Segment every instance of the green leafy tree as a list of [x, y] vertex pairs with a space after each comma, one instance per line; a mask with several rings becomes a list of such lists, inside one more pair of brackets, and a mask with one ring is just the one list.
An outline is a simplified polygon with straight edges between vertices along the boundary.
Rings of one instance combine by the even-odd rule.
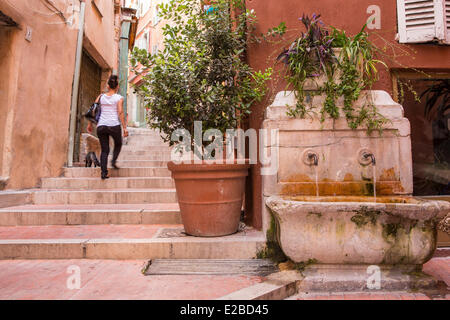
[[254, 13], [246, 9], [243, 0], [216, 0], [212, 2], [212, 9], [204, 11], [200, 0], [189, 0], [177, 1], [173, 0], [160, 8], [161, 17], [168, 22], [163, 28], [164, 42], [164, 49], [156, 54], [150, 54], [145, 50], [134, 49], [131, 61], [134, 66], [141, 64], [146, 70], [142, 75], [143, 84], [135, 89], [143, 96], [148, 113], [148, 122], [151, 127], [160, 130], [164, 140], [173, 144], [170, 140], [173, 131], [180, 128], [187, 129], [193, 137], [194, 121], [202, 121], [203, 132], [213, 128], [225, 133], [226, 129], [236, 128], [240, 120], [251, 112], [251, 105], [263, 98], [266, 93], [266, 81], [270, 79], [273, 70], [255, 71], [244, 60], [247, 41], [250, 37], [251, 26], [257, 22]]
[[[382, 131], [383, 127], [387, 120], [378, 112], [370, 99], [366, 97], [362, 106], [356, 107], [355, 103], [361, 96], [363, 90], [370, 89], [378, 79], [377, 64], [387, 67], [384, 62], [375, 58], [377, 52], [379, 51], [369, 39], [369, 35], [365, 30], [365, 25], [359, 33], [353, 36], [346, 35], [345, 31], [339, 30], [333, 27], [326, 27], [320, 19], [320, 15], [314, 15], [310, 18], [304, 15], [299, 20], [304, 24], [306, 31], [294, 40], [288, 49], [282, 51], [277, 60], [284, 62], [288, 71], [286, 78], [287, 82], [293, 88], [297, 98], [297, 105], [288, 112], [289, 116], [304, 118], [314, 109], [305, 102], [307, 96], [320, 95], [325, 95], [325, 102], [319, 111], [321, 116], [321, 121], [325, 120], [326, 116], [336, 119], [340, 117], [340, 111], [336, 103], [339, 97], [344, 97], [343, 112], [350, 128], [366, 127], [369, 134], [375, 130]], [[321, 76], [325, 76], [326, 81], [318, 86], [316, 90], [307, 92], [304, 89], [306, 81], [316, 79]]]

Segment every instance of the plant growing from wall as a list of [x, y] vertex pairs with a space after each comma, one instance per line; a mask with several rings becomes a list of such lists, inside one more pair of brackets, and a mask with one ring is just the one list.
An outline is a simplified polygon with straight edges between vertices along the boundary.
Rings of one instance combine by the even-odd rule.
[[148, 120], [150, 127], [160, 130], [164, 140], [172, 145], [171, 136], [176, 129], [184, 128], [194, 135], [194, 121], [202, 121], [203, 132], [211, 128], [219, 130], [223, 133], [228, 129], [237, 127], [240, 120], [251, 112], [249, 107], [256, 101], [260, 101], [266, 93], [266, 82], [271, 76], [272, 70], [255, 71], [243, 60], [250, 28], [256, 21], [254, 14], [246, 9], [243, 0], [216, 0], [212, 2], [213, 9], [204, 12], [199, 0], [185, 0], [181, 1], [173, 1], [160, 7], [162, 18], [169, 22], [163, 27], [164, 49], [156, 54], [150, 54], [145, 50], [134, 49], [131, 61], [135, 67], [139, 62], [149, 72], [142, 75], [143, 85], [136, 88], [143, 96], [148, 113]]
[[[355, 103], [361, 96], [363, 90], [371, 87], [378, 78], [377, 64], [382, 64], [386, 66], [382, 61], [375, 59], [376, 48], [370, 41], [364, 26], [360, 32], [354, 36], [348, 36], [345, 32], [332, 27], [326, 27], [320, 19], [320, 15], [313, 15], [311, 18], [305, 15], [299, 20], [304, 24], [306, 31], [278, 56], [277, 60], [284, 62], [287, 68], [288, 73], [286, 77], [288, 84], [293, 87], [297, 100], [297, 105], [288, 111], [289, 116], [303, 118], [313, 111], [313, 106], [308, 105], [306, 96], [325, 95], [325, 102], [319, 111], [322, 122], [328, 116], [334, 119], [340, 118], [340, 111], [337, 105], [338, 98], [343, 96], [344, 102], [343, 112], [350, 128], [355, 129], [362, 126], [367, 128], [369, 134], [374, 130], [381, 130], [386, 119], [378, 113], [373, 104], [367, 97], [362, 105], [355, 107]], [[324, 78], [325, 82], [317, 81], [317, 88], [313, 91], [304, 90], [307, 81]]]

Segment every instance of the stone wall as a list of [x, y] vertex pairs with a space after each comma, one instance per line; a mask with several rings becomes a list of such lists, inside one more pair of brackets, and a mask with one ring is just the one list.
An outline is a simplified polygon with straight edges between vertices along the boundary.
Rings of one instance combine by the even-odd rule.
[[[322, 122], [318, 115], [302, 119], [293, 119], [286, 114], [289, 108], [295, 107], [296, 99], [292, 92], [280, 91], [273, 102], [266, 110], [266, 118], [262, 127], [270, 132], [275, 128], [280, 132], [278, 141], [267, 140], [265, 154], [270, 154], [271, 161], [276, 161], [276, 169], [273, 173], [262, 176], [263, 186], [263, 202], [268, 197], [275, 195], [290, 196], [376, 196], [411, 195], [413, 191], [410, 125], [404, 115], [402, 106], [394, 102], [386, 91], [366, 91], [355, 104], [355, 108], [370, 101], [388, 121], [383, 128], [383, 133], [374, 132], [369, 135], [365, 128], [349, 129], [346, 119], [342, 116], [336, 120], [329, 117]], [[325, 96], [315, 96], [311, 103], [311, 107], [323, 105]], [[268, 212], [264, 209], [263, 224], [266, 230], [270, 221]], [[374, 155], [375, 165], [363, 157], [364, 152]], [[307, 157], [309, 153], [317, 155], [317, 162], [315, 166]], [[342, 109], [343, 101], [339, 100], [338, 105]], [[274, 167], [272, 162], [264, 167]]]

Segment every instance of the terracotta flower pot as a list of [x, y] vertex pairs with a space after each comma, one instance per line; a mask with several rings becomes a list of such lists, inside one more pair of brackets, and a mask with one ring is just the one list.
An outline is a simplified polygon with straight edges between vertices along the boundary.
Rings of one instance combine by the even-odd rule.
[[241, 209], [245, 187], [245, 179], [248, 174], [249, 164], [209, 164], [205, 162], [201, 164], [176, 164], [170, 161], [167, 166], [172, 173], [172, 177], [175, 181], [177, 194], [182, 220], [187, 234], [195, 236], [211, 237], [228, 235], [237, 232], [239, 226]]

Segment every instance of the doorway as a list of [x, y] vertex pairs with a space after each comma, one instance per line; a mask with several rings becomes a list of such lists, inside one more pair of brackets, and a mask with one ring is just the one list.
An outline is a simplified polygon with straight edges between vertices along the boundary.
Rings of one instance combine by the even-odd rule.
[[12, 82], [11, 75], [11, 70], [14, 64], [11, 47], [12, 47], [12, 39], [14, 31], [13, 27], [0, 24], [0, 68], [1, 72], [0, 85], [0, 190], [5, 188], [8, 180], [9, 170], [8, 161], [7, 159], [12, 155], [6, 154], [11, 152], [7, 146], [12, 134], [11, 130], [12, 130], [11, 126], [8, 122], [8, 116], [14, 106], [10, 106], [11, 102], [10, 98]]
[[101, 81], [102, 69], [87, 52], [83, 49], [80, 75], [77, 108], [77, 117], [74, 144], [74, 157], [73, 159], [74, 163], [80, 162], [80, 157], [81, 147], [80, 145], [82, 133], [86, 133], [87, 121], [83, 115], [88, 111], [90, 107], [101, 92]]
[[137, 109], [138, 107], [137, 114], [137, 120], [139, 123], [139, 127], [144, 128], [147, 126], [146, 117], [146, 111], [144, 103], [144, 100], [142, 96], [138, 94], [137, 97]]

